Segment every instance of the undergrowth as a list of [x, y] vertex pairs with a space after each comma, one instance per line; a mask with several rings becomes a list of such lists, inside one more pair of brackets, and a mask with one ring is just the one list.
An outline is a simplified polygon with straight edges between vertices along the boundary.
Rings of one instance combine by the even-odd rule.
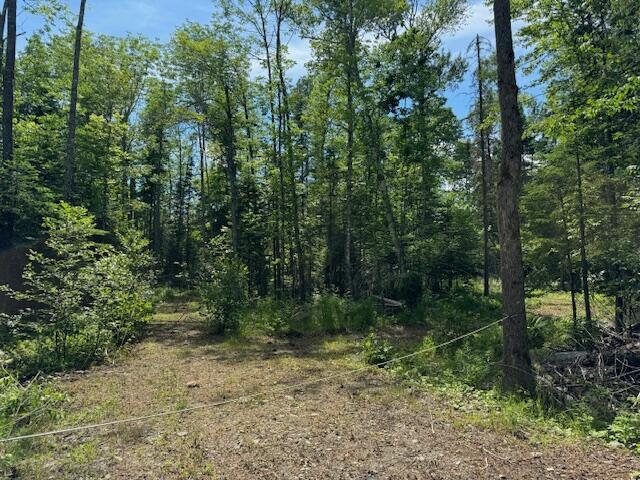
[[[65, 395], [59, 391], [51, 384], [37, 377], [32, 378], [29, 382], [20, 382], [17, 377], [5, 368], [0, 366], [0, 438], [5, 438], [12, 435], [29, 433], [36, 430], [38, 426], [61, 415], [60, 406], [65, 399]], [[21, 455], [20, 445], [14, 442], [10, 444], [0, 444], [0, 476], [10, 478], [14, 462], [17, 455]]]
[[374, 301], [370, 299], [351, 301], [333, 294], [327, 293], [314, 295], [307, 304], [300, 304], [292, 300], [281, 300], [269, 298], [255, 300], [246, 310], [242, 316], [239, 329], [241, 335], [248, 336], [264, 334], [275, 336], [299, 336], [305, 334], [333, 334], [349, 332], [363, 332], [371, 328], [380, 328], [390, 320], [377, 312]]
[[[385, 365], [403, 382], [443, 394], [454, 408], [464, 413], [465, 421], [513, 433], [525, 431], [569, 435], [577, 435], [601, 438], [612, 445], [622, 445], [640, 453], [640, 413], [636, 398], [631, 398], [623, 405], [613, 405], [608, 388], [585, 384], [584, 393], [577, 399], [566, 395], [559, 398], [559, 391], [546, 377], [539, 377], [536, 398], [524, 398], [506, 395], [501, 390], [501, 327], [496, 325], [460, 341], [435, 349], [441, 343], [500, 319], [499, 302], [495, 299], [484, 297], [472, 289], [454, 291], [449, 295], [438, 297], [425, 297], [415, 310], [399, 315], [399, 321], [426, 326], [426, 333], [412, 343], [400, 342], [382, 329], [371, 333], [361, 343], [362, 356], [367, 363], [378, 364], [414, 352], [424, 352], [406, 359]], [[591, 333], [576, 329], [569, 317], [554, 318], [532, 314], [528, 316], [533, 358], [543, 362], [550, 351], [560, 348], [583, 348]]]

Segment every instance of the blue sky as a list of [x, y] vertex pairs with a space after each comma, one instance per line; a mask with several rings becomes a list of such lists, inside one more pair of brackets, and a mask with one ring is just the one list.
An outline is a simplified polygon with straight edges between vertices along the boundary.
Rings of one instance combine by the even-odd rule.
[[[176, 27], [187, 21], [208, 22], [216, 0], [87, 0], [85, 19], [86, 28], [94, 32], [119, 36], [128, 33], [141, 34], [164, 42], [168, 40]], [[467, 56], [467, 48], [478, 33], [493, 42], [493, 27], [489, 22], [492, 17], [491, 9], [481, 1], [470, 0], [468, 16], [455, 32], [449, 33], [444, 40], [444, 47], [456, 54]], [[448, 103], [459, 118], [465, 118], [474, 95], [470, 72], [462, 84], [455, 90], [446, 92]], [[310, 57], [311, 53], [307, 42], [294, 36], [289, 43], [289, 52], [296, 65], [289, 73], [292, 78], [298, 77], [305, 72], [304, 64]], [[38, 20], [21, 14], [18, 22], [20, 31], [29, 33], [39, 26]], [[65, 0], [72, 12], [77, 13], [79, 0]], [[526, 88], [526, 81], [520, 80], [521, 88]]]

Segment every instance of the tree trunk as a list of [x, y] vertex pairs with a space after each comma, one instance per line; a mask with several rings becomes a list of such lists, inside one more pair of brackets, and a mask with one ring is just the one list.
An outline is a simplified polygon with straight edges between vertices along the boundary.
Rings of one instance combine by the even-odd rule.
[[64, 198], [69, 201], [73, 194], [73, 184], [75, 172], [76, 156], [76, 137], [77, 105], [79, 74], [82, 33], [86, 0], [81, 0], [78, 21], [76, 28], [72, 77], [70, 100], [67, 143], [66, 148], [65, 174], [64, 177]]
[[240, 250], [240, 226], [237, 180], [237, 167], [235, 159], [235, 140], [234, 123], [229, 86], [224, 85], [225, 99], [225, 108], [227, 120], [225, 131], [225, 144], [226, 166], [229, 184], [230, 198], [231, 230], [232, 228], [232, 244], [235, 255], [239, 258]]
[[566, 254], [567, 268], [569, 272], [569, 276], [572, 306], [572, 316], [574, 331], [577, 331], [577, 316], [576, 293], [575, 277], [573, 265], [571, 258], [571, 245], [569, 237], [566, 211], [564, 201], [561, 193], [559, 196], [559, 200], [561, 208]]
[[402, 277], [406, 272], [404, 252], [404, 246], [399, 233], [399, 228], [394, 214], [392, 205], [386, 180], [382, 158], [383, 151], [381, 143], [381, 135], [380, 128], [374, 120], [370, 111], [365, 108], [365, 115], [367, 120], [370, 136], [370, 149], [374, 159], [374, 164], [378, 186], [383, 203], [387, 224], [398, 262], [399, 273]]
[[253, 165], [255, 154], [254, 155], [253, 138], [247, 98], [246, 96], [246, 92], [243, 92], [242, 105], [245, 118], [245, 129], [247, 137], [248, 151], [248, 159], [250, 163], [251, 174], [254, 175], [254, 165]]
[[353, 281], [351, 251], [352, 247], [352, 235], [353, 181], [354, 142], [355, 120], [355, 113], [353, 89], [354, 77], [355, 45], [355, 33], [352, 26], [348, 33], [347, 41], [346, 78], [347, 112], [347, 167], [346, 190], [345, 221], [345, 246], [344, 261], [346, 290], [348, 296], [355, 296], [355, 286]]
[[152, 212], [151, 233], [152, 243], [151, 241], [152, 250], [159, 256], [162, 252], [162, 237], [161, 208], [162, 186], [161, 182], [162, 172], [162, 166], [164, 151], [164, 131], [161, 126], [156, 133], [158, 144], [158, 149], [154, 165], [154, 180], [152, 186]]
[[4, 52], [4, 33], [6, 21], [7, 13], [7, 1], [5, 0], [2, 11], [0, 15], [0, 72], [4, 71], [3, 70]]
[[480, 44], [480, 38], [478, 34], [476, 39], [478, 87], [479, 115], [479, 130], [481, 157], [482, 191], [483, 227], [483, 292], [484, 296], [488, 296], [490, 292], [489, 273], [489, 215], [488, 190], [487, 155], [485, 141], [484, 116], [484, 103], [483, 94], [482, 71]]
[[582, 170], [580, 157], [578, 153], [576, 157], [577, 183], [578, 191], [579, 225], [581, 267], [583, 292], [585, 311], [585, 322], [587, 330], [591, 330], [593, 326], [590, 303], [590, 297], [588, 279], [589, 271], [586, 250], [585, 217], [584, 202], [582, 184]]
[[5, 0], [7, 20], [7, 46], [5, 67], [3, 72], [2, 113], [2, 136], [3, 142], [2, 163], [3, 185], [0, 186], [3, 190], [0, 194], [2, 201], [0, 217], [0, 248], [11, 246], [14, 242], [16, 218], [15, 213], [15, 206], [17, 191], [16, 166], [14, 160], [13, 127], [14, 107], [14, 88], [16, 45], [16, 0]]
[[494, 0], [494, 11], [499, 94], [501, 117], [501, 127], [502, 149], [500, 175], [498, 186], [498, 213], [501, 253], [501, 276], [504, 314], [507, 318], [502, 322], [503, 330], [503, 360], [504, 376], [503, 383], [506, 391], [515, 392], [522, 390], [532, 393], [536, 390], [529, 352], [525, 306], [524, 277], [520, 231], [520, 220], [518, 202], [522, 156], [522, 124], [519, 109], [512, 38], [510, 4], [509, 0]]
[[276, 31], [276, 66], [279, 75], [280, 89], [282, 96], [282, 103], [283, 111], [279, 112], [284, 121], [284, 138], [286, 143], [288, 162], [288, 170], [289, 184], [292, 206], [292, 219], [294, 231], [294, 241], [297, 259], [298, 289], [298, 293], [301, 300], [306, 298], [306, 290], [305, 264], [302, 247], [300, 232], [299, 210], [294, 168], [294, 153], [291, 135], [290, 124], [290, 113], [287, 88], [284, 76], [282, 61], [281, 34], [281, 23], [288, 4], [284, 2], [280, 4], [278, 13]]
[[257, 0], [254, 5], [254, 8], [259, 17], [259, 22], [257, 22], [260, 37], [265, 53], [265, 60], [267, 73], [270, 121], [271, 128], [270, 130], [271, 138], [272, 160], [277, 166], [280, 173], [279, 198], [274, 184], [274, 200], [273, 208], [277, 212], [276, 225], [272, 240], [273, 250], [273, 267], [274, 289], [277, 295], [281, 295], [284, 288], [284, 272], [283, 272], [285, 261], [283, 234], [284, 213], [282, 175], [282, 168], [276, 132], [275, 113], [275, 101], [272, 62], [271, 64], [270, 41], [267, 30], [266, 14], [262, 0]]

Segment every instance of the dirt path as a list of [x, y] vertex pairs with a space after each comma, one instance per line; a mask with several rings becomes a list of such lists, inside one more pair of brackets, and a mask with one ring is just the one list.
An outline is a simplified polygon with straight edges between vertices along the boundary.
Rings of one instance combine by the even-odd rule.
[[[598, 445], [566, 441], [549, 446], [533, 441], [525, 435], [483, 429], [429, 395], [398, 387], [385, 372], [368, 372], [352, 377], [311, 386], [283, 395], [95, 431], [70, 434], [24, 443], [33, 454], [19, 465], [19, 478], [120, 479], [385, 479], [631, 479], [631, 472], [640, 471], [640, 460], [630, 454]], [[214, 341], [203, 334], [199, 321], [187, 311], [160, 314], [148, 338], [114, 366], [106, 366], [63, 377], [61, 384], [71, 400], [66, 416], [56, 426], [108, 420], [220, 400], [337, 372], [356, 366], [357, 352], [351, 339], [344, 337], [262, 341], [239, 345]]]

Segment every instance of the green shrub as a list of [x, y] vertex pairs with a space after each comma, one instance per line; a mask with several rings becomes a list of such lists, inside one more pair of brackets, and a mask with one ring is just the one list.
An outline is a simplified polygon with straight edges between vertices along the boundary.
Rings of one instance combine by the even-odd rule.
[[332, 334], [340, 332], [360, 332], [382, 324], [382, 318], [377, 314], [373, 300], [350, 301], [334, 294], [314, 295], [308, 304], [300, 304], [291, 299], [278, 299], [268, 298], [255, 300], [249, 308], [243, 309], [240, 321], [240, 330], [243, 335], [249, 335], [253, 333], [259, 333], [278, 336], [325, 333]]
[[230, 246], [227, 235], [221, 235], [211, 240], [207, 249], [207, 255], [203, 262], [203, 270], [200, 277], [199, 291], [204, 311], [211, 333], [215, 334], [234, 333], [239, 332], [241, 316], [248, 303], [247, 267], [236, 257]]
[[348, 310], [347, 318], [345, 323], [348, 330], [353, 331], [364, 331], [371, 327], [380, 326], [380, 320], [378, 317], [375, 304], [372, 298], [349, 303], [347, 306]]
[[119, 236], [118, 247], [94, 241], [93, 238], [103, 233], [95, 228], [93, 217], [82, 207], [73, 207], [63, 202], [53, 208], [53, 216], [44, 220], [46, 236], [44, 251], [31, 252], [23, 276], [26, 289], [22, 293], [3, 288], [12, 297], [30, 302], [37, 306], [3, 318], [12, 334], [12, 342], [4, 347], [11, 360], [10, 367], [21, 376], [32, 376], [38, 372], [85, 366], [103, 357], [112, 347], [116, 347], [135, 337], [152, 314], [152, 263], [150, 255], [146, 253], [147, 243], [137, 232]]
[[375, 365], [392, 360], [394, 356], [394, 349], [389, 341], [380, 337], [372, 331], [362, 342], [361, 349], [362, 347], [362, 352], [365, 362], [371, 365]]
[[379, 326], [381, 323], [381, 319], [377, 314], [374, 299], [352, 300], [346, 299], [330, 293], [313, 296], [314, 297], [310, 305], [310, 320], [307, 327], [315, 331], [323, 333], [354, 332], [359, 332], [364, 331], [371, 327]]
[[311, 311], [312, 321], [317, 327], [319, 331], [329, 333], [335, 333], [342, 330], [346, 330], [347, 306], [347, 300], [334, 294], [323, 294], [314, 296], [311, 306]]
[[262, 299], [256, 299], [249, 308], [244, 311], [241, 320], [241, 334], [244, 336], [249, 336], [253, 334], [264, 334], [272, 336], [284, 336], [294, 332], [296, 325], [293, 319], [298, 316], [294, 302], [290, 300], [280, 300], [269, 297]]
[[[26, 383], [20, 383], [17, 377], [0, 365], [0, 437], [5, 438], [13, 435], [17, 435], [31, 431], [39, 425], [41, 421], [55, 418], [60, 412], [59, 407], [65, 398], [64, 394], [58, 391], [51, 385], [41, 381], [37, 377]], [[0, 477], [12, 478], [15, 459], [9, 444], [0, 445]], [[0, 362], [4, 360], [0, 356]]]
[[613, 441], [621, 443], [627, 447], [635, 450], [640, 454], [640, 412], [636, 411], [630, 411], [626, 410], [619, 413], [615, 418], [607, 430], [608, 438]]

